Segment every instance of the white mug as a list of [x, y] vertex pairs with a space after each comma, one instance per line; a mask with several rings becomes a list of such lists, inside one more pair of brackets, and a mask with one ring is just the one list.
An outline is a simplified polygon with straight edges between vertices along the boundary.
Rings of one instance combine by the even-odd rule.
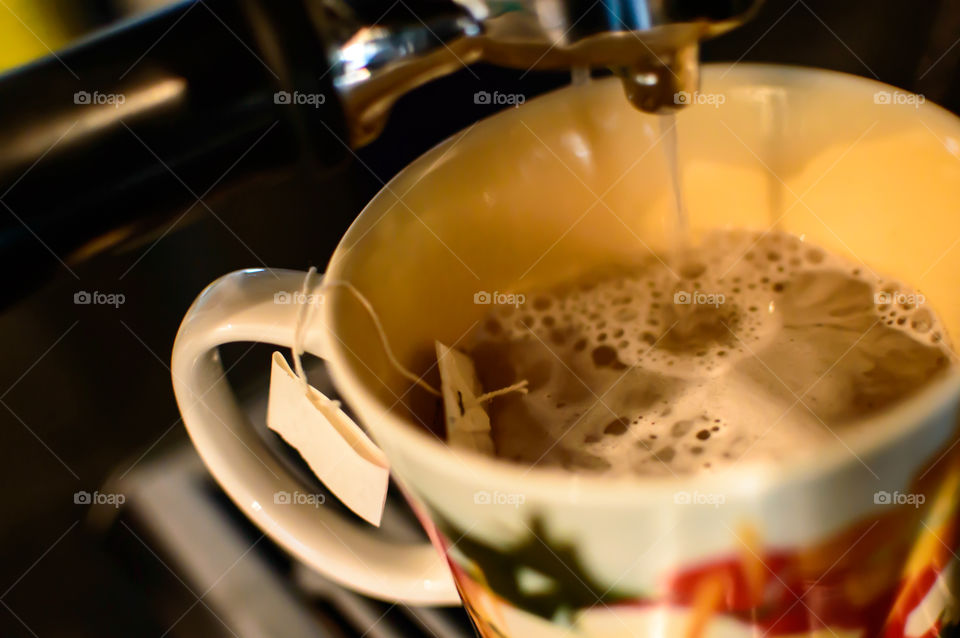
[[[189, 309], [175, 344], [172, 369], [176, 394], [190, 436], [213, 475], [245, 514], [291, 554], [345, 586], [380, 599], [415, 604], [465, 604], [481, 635], [515, 638], [577, 636], [697, 637], [784, 636], [940, 636], [956, 603], [957, 486], [960, 481], [956, 426], [960, 376], [954, 371], [816, 455], [777, 467], [739, 466], [704, 477], [617, 479], [516, 465], [445, 445], [425, 415], [437, 410], [434, 400], [391, 367], [368, 315], [350, 295], [328, 294], [306, 336], [305, 349], [325, 360], [338, 391], [385, 454], [395, 477], [432, 539], [429, 545], [397, 545], [323, 507], [276, 504], [272, 494], [301, 487], [248, 424], [225, 381], [216, 347], [239, 340], [292, 346], [297, 305], [274, 303], [276, 293], [299, 291], [304, 272], [251, 270], [229, 274], [210, 285]], [[436, 380], [430, 356], [435, 339], [453, 345], [490, 307], [474, 302], [477, 294], [550, 285], [572, 276], [571, 265], [601, 264], [668, 247], [670, 191], [658, 119], [631, 109], [614, 80], [562, 89], [491, 117], [433, 149], [406, 168], [377, 195], [346, 233], [327, 266], [326, 276], [356, 285], [380, 315], [390, 344], [403, 364]], [[704, 68], [704, 98], [677, 116], [684, 191], [694, 232], [725, 226], [766, 229], [773, 204], [780, 228], [918, 285], [954, 335], [960, 335], [960, 120], [938, 107], [871, 80], [821, 70], [739, 64]]]

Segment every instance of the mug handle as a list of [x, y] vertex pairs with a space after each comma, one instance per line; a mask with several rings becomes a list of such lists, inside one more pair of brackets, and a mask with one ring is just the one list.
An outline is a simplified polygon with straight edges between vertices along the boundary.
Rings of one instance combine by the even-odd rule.
[[[287, 348], [293, 345], [297, 305], [274, 303], [277, 293], [298, 293], [306, 273], [300, 271], [251, 269], [225, 275], [208, 286], [196, 299], [183, 320], [173, 348], [171, 370], [176, 399], [191, 440], [214, 477], [243, 512], [285, 550], [330, 579], [360, 593], [390, 602], [429, 605], [461, 605], [461, 601], [446, 561], [430, 542], [402, 543], [386, 539], [375, 530], [361, 528], [335, 511], [307, 504], [275, 504], [273, 495], [281, 489], [292, 493], [303, 486], [274, 455], [241, 410], [225, 376], [217, 347], [230, 342], [268, 342]], [[323, 335], [307, 333], [303, 348], [320, 357], [325, 356]]]

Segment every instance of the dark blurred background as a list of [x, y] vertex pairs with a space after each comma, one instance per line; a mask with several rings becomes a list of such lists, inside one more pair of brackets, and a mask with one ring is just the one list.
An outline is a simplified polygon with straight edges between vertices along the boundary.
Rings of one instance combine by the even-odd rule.
[[[535, 95], [569, 82], [569, 73], [528, 74], [481, 65], [436, 81], [400, 99], [382, 136], [334, 177], [298, 167], [258, 174], [240, 184], [215, 185], [200, 205], [178, 207], [162, 231], [77, 265], [66, 267], [0, 314], [0, 433], [0, 474], [6, 491], [0, 516], [0, 636], [71, 637], [240, 635], [222, 623], [206, 624], [200, 616], [213, 614], [175, 561], [156, 548], [148, 524], [94, 511], [75, 503], [75, 493], [125, 483], [163, 454], [176, 454], [186, 439], [172, 394], [168, 362], [178, 323], [197, 293], [214, 278], [235, 269], [267, 265], [288, 268], [323, 267], [343, 231], [383, 183], [414, 158], [448, 136], [499, 108], [473, 103], [478, 90]], [[769, 0], [749, 24], [704, 46], [705, 60], [752, 60], [818, 66], [873, 78], [922, 94], [956, 112], [960, 109], [960, 5], [946, 0], [917, 2], [898, 0]], [[118, 19], [163, 4], [162, 0], [1, 0], [0, 5], [0, 67], [8, 69], [65, 46], [70, 41]], [[264, 386], [269, 349], [238, 347], [225, 353], [232, 382], [254, 394]], [[74, 295], [81, 291], [123, 294], [126, 301], [120, 307], [74, 304]], [[185, 188], [172, 174], [160, 188], [178, 192]], [[29, 273], [11, 267], [4, 277], [15, 281]], [[272, 564], [289, 569], [283, 558], [266, 551]], [[172, 510], [162, 515], [173, 523], [184, 513]], [[45, 252], [43, 237], [37, 237], [34, 249]], [[352, 635], [343, 626], [328, 635]]]

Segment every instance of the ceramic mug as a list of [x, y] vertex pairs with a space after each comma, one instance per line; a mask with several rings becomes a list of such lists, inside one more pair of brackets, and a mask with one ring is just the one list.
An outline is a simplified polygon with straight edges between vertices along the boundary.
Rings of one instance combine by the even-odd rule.
[[[345, 586], [382, 599], [419, 604], [464, 604], [483, 637], [589, 636], [686, 637], [755, 636], [937, 636], [953, 619], [958, 480], [957, 416], [960, 376], [954, 371], [816, 454], [770, 467], [740, 465], [714, 474], [670, 478], [618, 479], [539, 468], [533, 470], [445, 445], [432, 421], [438, 402], [395, 371], [386, 358], [369, 316], [350, 295], [327, 293], [305, 340], [306, 350], [325, 359], [337, 389], [389, 460], [393, 473], [433, 542], [399, 546], [323, 507], [276, 504], [273, 494], [302, 488], [241, 414], [223, 375], [216, 347], [231, 341], [258, 341], [291, 347], [297, 307], [273, 302], [277, 293], [299, 291], [304, 272], [252, 270], [229, 274], [210, 285], [189, 309], [175, 344], [172, 368], [176, 395], [191, 438], [213, 475], [242, 510], [288, 552]], [[671, 201], [659, 120], [629, 108], [618, 82], [605, 80], [560, 90], [495, 115], [429, 151], [394, 178], [363, 211], [339, 244], [326, 269], [327, 277], [349, 281], [370, 300], [400, 361], [436, 384], [434, 339], [454, 345], [488, 309], [481, 293], [551, 285], [575, 274], [572, 270], [667, 248]], [[706, 68], [698, 103], [677, 116], [684, 190], [694, 233], [725, 226], [764, 229], [778, 216], [778, 226], [920, 287], [953, 335], [960, 335], [960, 160], [960, 119], [914, 95], [866, 79], [820, 70], [740, 64]]]

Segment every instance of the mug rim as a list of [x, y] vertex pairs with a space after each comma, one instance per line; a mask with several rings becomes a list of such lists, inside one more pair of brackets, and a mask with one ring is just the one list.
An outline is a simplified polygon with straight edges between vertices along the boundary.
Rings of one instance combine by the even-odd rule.
[[[898, 440], [916, 435], [933, 417], [957, 402], [960, 394], [960, 365], [955, 367], [898, 405], [856, 422], [855, 431], [842, 438], [829, 428], [839, 442], [826, 445], [821, 454], [775, 463], [746, 463], [708, 473], [691, 473], [669, 476], [603, 475], [551, 467], [529, 467], [467, 449], [453, 449], [440, 438], [386, 408], [362, 382], [346, 361], [344, 345], [329, 334], [336, 324], [336, 295], [323, 305], [324, 325], [331, 327], [324, 337], [330, 374], [338, 391], [364, 420], [374, 407], [378, 427], [365, 426], [373, 432], [382, 427], [391, 438], [410, 448], [423, 448], [421, 457], [443, 474], [458, 474], [467, 469], [487, 488], [503, 487], [515, 490], [522, 483], [525, 495], [547, 499], [608, 504], [627, 498], [636, 501], [669, 498], [678, 491], [705, 487], [734, 496], [753, 497], [759, 492], [770, 492], [784, 485], [818, 479], [858, 462], [866, 466], [862, 458], [895, 445]], [[375, 216], [383, 194], [414, 173], [418, 179], [432, 170], [435, 163], [463, 133], [464, 129], [449, 136], [405, 166], [381, 188], [347, 229], [327, 264], [327, 277], [339, 280], [348, 252], [370, 216]], [[748, 80], [737, 87], [757, 86], [756, 73], [841, 81], [851, 85], [860, 84], [864, 93], [900, 89], [879, 81], [844, 72], [806, 66], [739, 62], [703, 64], [703, 74], [724, 71], [724, 75], [744, 77]], [[479, 121], [470, 127], [482, 133], [503, 125], [515, 117], [515, 109], [504, 109]], [[953, 122], [960, 133], [960, 118], [938, 105], [926, 100], [918, 108]], [[562, 101], [564, 93], [584, 89], [569, 85], [538, 96], [529, 101]], [[593, 83], [612, 82], [615, 78], [593, 79]]]

